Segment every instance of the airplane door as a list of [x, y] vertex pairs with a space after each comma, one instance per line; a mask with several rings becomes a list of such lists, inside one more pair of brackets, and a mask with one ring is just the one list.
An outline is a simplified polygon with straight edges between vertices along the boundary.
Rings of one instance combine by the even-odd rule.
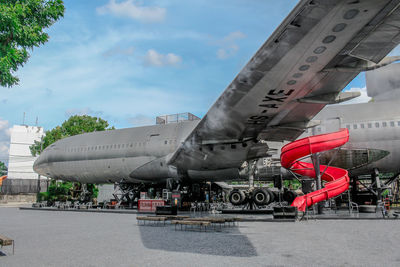
[[324, 121], [323, 123], [325, 127], [324, 128], [324, 132], [327, 133], [335, 132], [340, 130], [341, 128], [341, 118], [339, 117], [332, 117], [334, 118], [329, 118]]

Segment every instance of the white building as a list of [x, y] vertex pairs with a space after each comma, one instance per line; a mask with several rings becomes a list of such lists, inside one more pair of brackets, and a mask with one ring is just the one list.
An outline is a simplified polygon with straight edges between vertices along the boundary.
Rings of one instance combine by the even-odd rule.
[[21, 125], [14, 125], [11, 131], [11, 137], [9, 153], [8, 179], [33, 179], [38, 180], [38, 175], [33, 170], [33, 164], [36, 158], [32, 156], [29, 147], [36, 141], [40, 141], [44, 133], [43, 128], [41, 127]]

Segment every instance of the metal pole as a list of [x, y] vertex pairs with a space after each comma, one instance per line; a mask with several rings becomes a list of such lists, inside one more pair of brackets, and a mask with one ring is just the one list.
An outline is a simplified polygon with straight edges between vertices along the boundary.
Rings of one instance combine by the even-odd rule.
[[[40, 180], [41, 175], [39, 173], [38, 175], [37, 191], [37, 198], [36, 202], [39, 202], [39, 197], [41, 189]], [[43, 136], [41, 136], [41, 143], [40, 154], [42, 153], [43, 149]]]
[[[316, 175], [316, 189], [318, 190], [322, 188], [321, 176], [320, 169], [320, 162], [318, 153], [316, 153], [311, 155], [311, 158], [314, 166], [314, 170]], [[318, 210], [318, 214], [322, 214], [322, 211], [323, 207], [322, 202], [318, 202], [320, 203], [317, 203]]]
[[[318, 153], [316, 153], [311, 155], [312, 163], [313, 163], [316, 176], [316, 189], [318, 190], [322, 188], [321, 177], [320, 168], [320, 164], [319, 157]], [[318, 203], [317, 205], [318, 209], [318, 214], [322, 214], [322, 203]], [[316, 127], [313, 127], [312, 130], [312, 135], [316, 135]]]
[[39, 201], [39, 197], [41, 189], [40, 183], [40, 179], [41, 175], [39, 173], [38, 177], [37, 190], [37, 198], [36, 202], [38, 203]]

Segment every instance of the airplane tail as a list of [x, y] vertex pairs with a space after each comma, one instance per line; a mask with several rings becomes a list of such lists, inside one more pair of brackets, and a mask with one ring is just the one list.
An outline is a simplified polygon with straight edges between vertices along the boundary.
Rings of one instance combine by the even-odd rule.
[[394, 63], [386, 66], [375, 70], [366, 72], [366, 77], [367, 93], [369, 97], [372, 97], [374, 102], [387, 101], [387, 100], [400, 99], [400, 63]]

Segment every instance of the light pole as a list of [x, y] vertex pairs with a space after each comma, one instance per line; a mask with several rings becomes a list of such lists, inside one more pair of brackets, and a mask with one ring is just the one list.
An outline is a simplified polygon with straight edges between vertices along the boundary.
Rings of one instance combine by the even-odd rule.
[[[36, 202], [39, 202], [39, 197], [41, 189], [40, 180], [41, 175], [39, 174], [38, 173], [37, 189], [37, 198]], [[43, 147], [43, 136], [41, 136], [40, 147], [40, 154], [42, 153]]]

